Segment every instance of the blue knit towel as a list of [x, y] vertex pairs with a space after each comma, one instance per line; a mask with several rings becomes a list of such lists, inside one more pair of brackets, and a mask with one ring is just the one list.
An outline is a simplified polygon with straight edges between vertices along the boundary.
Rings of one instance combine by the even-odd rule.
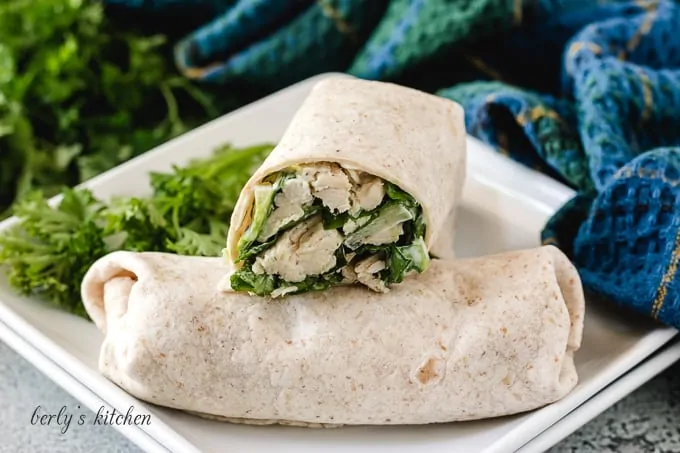
[[[596, 17], [589, 19], [583, 10], [577, 12], [583, 27], [565, 43], [558, 100], [495, 82], [464, 84], [440, 91], [441, 95], [456, 99], [466, 107], [467, 123], [471, 132], [524, 162], [536, 155], [569, 184], [580, 190], [580, 194], [553, 217], [543, 232], [543, 242], [557, 245], [568, 253], [579, 269], [584, 284], [591, 292], [680, 328], [680, 149], [672, 145], [680, 145], [680, 10], [672, 1], [616, 5], [608, 8], [599, 7], [588, 10]], [[513, 130], [521, 129], [520, 138], [508, 139]], [[579, 23], [567, 14], [560, 22]]]

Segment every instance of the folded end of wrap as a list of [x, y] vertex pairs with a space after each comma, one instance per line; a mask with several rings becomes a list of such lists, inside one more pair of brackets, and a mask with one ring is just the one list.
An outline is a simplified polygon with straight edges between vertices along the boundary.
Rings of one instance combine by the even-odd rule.
[[567, 346], [567, 352], [572, 354], [580, 348], [583, 335], [585, 312], [585, 298], [584, 291], [580, 277], [577, 270], [566, 255], [556, 247], [551, 245], [546, 246], [554, 260], [554, 265], [556, 278], [570, 317], [571, 326]]
[[556, 283], [560, 292], [569, 317], [569, 328], [564, 351], [559, 362], [558, 373], [555, 377], [557, 386], [556, 400], [560, 399], [573, 390], [579, 380], [574, 359], [574, 355], [581, 346], [584, 325], [585, 311], [585, 299], [584, 292], [578, 272], [567, 256], [555, 246], [549, 245], [541, 248], [551, 256]]
[[204, 284], [215, 285], [220, 277], [227, 274], [229, 268], [222, 258], [193, 256], [183, 256], [169, 253], [149, 252], [115, 251], [97, 260], [88, 270], [81, 283], [81, 297], [85, 308], [90, 318], [102, 332], [107, 333], [107, 327], [128, 313], [128, 303], [137, 284], [137, 299], [150, 299], [145, 284], [153, 280], [161, 288], [172, 287], [186, 289], [184, 285], [174, 286], [177, 280], [184, 280], [190, 269], [195, 280], [192, 284], [200, 287]]
[[81, 297], [85, 308], [89, 316], [95, 324], [102, 332], [106, 333], [108, 321], [114, 317], [118, 318], [125, 314], [130, 293], [134, 284], [139, 280], [139, 275], [145, 273], [147, 264], [137, 253], [124, 251], [115, 251], [99, 259], [91, 266], [85, 275], [81, 284]]

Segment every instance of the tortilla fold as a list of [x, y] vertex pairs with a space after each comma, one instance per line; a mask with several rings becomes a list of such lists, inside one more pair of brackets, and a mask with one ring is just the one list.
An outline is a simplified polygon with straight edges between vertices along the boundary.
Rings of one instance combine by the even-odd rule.
[[151, 403], [238, 422], [258, 424], [277, 423], [310, 426], [420, 424], [459, 421], [507, 415], [535, 409], [560, 399], [572, 390], [578, 380], [573, 358], [581, 343], [584, 314], [584, 295], [576, 269], [556, 247], [544, 247], [452, 262], [433, 260], [429, 272], [408, 278], [385, 295], [352, 286], [336, 287], [320, 292], [289, 296], [274, 303], [267, 299], [218, 290], [218, 283], [227, 270], [225, 260], [157, 253], [114, 252], [98, 260], [87, 272], [82, 285], [82, 297], [89, 316], [105, 334], [98, 366], [103, 375], [134, 396]]

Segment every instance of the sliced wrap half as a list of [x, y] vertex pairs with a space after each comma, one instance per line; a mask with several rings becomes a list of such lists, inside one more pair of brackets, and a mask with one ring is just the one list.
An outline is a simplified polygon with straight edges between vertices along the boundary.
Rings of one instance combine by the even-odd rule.
[[232, 215], [225, 252], [236, 272], [228, 278], [230, 289], [275, 297], [323, 289], [340, 284], [359, 283], [379, 292], [386, 292], [390, 284], [401, 282], [407, 273], [424, 271], [428, 267], [432, 248], [450, 217], [455, 221], [455, 211], [464, 183], [466, 160], [466, 137], [462, 107], [452, 101], [398, 85], [348, 78], [331, 78], [318, 83], [295, 115], [280, 142], [243, 188]]
[[219, 258], [186, 257], [157, 253], [115, 252], [98, 260], [83, 278], [82, 295], [87, 312], [105, 336], [99, 360], [99, 369], [106, 377], [136, 397], [156, 404], [240, 422], [259, 424], [280, 423], [310, 426], [369, 424], [421, 424], [476, 419], [506, 415], [535, 409], [563, 398], [578, 382], [572, 354], [581, 346], [585, 301], [577, 272], [566, 257], [555, 247], [546, 247], [454, 262], [433, 260], [427, 273], [409, 277], [387, 294], [379, 294], [354, 286], [335, 287], [326, 291], [289, 296], [274, 304], [242, 293], [222, 292], [217, 287], [228, 265]]

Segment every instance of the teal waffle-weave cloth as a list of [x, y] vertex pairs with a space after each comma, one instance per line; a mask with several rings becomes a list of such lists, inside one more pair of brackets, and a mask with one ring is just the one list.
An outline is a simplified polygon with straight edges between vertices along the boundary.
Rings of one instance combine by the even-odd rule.
[[177, 67], [188, 77], [224, 87], [225, 97], [246, 88], [260, 96], [320, 72], [345, 71], [362, 78], [397, 82], [453, 99], [464, 105], [468, 131], [510, 157], [576, 188], [578, 195], [559, 210], [543, 229], [542, 242], [558, 245], [575, 262], [587, 290], [680, 329], [680, 73], [680, 8], [674, 1], [505, 0], [107, 0], [111, 10], [138, 19], [144, 17], [153, 28], [172, 33], [199, 22], [199, 27], [186, 32], [176, 45]]

